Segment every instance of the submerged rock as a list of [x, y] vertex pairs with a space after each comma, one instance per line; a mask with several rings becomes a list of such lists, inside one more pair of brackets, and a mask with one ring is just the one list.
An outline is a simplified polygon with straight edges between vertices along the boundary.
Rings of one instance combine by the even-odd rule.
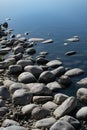
[[70, 56], [76, 54], [76, 51], [68, 51], [70, 52], [67, 52], [64, 54]]
[[51, 43], [53, 43], [53, 40], [51, 39], [49, 39], [42, 42], [42, 43], [46, 44]]
[[44, 40], [43, 38], [31, 38], [27, 41], [32, 42], [40, 42]]

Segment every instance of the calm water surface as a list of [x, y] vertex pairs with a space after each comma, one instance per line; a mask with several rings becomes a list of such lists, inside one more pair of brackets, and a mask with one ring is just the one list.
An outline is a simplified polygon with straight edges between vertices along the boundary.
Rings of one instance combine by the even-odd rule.
[[[80, 79], [87, 76], [87, 1], [85, 0], [0, 0], [0, 23], [4, 22], [7, 17], [9, 17], [12, 19], [9, 23], [9, 28], [13, 28], [14, 30], [14, 34], [20, 33], [24, 34], [24, 32], [29, 31], [30, 33], [31, 34], [27, 37], [29, 38], [34, 37], [41, 37], [46, 39], [51, 38], [55, 41], [54, 42], [53, 44], [42, 45], [44, 44], [38, 44], [38, 46], [36, 46], [37, 50], [37, 54], [41, 51], [48, 51], [49, 53], [50, 54], [46, 57], [50, 59], [61, 58], [65, 67], [74, 68], [72, 67], [77, 67], [81, 68], [85, 70], [85, 74], [82, 76], [73, 79], [78, 81]], [[64, 47], [64, 43], [66, 39], [71, 37], [75, 35], [78, 35], [80, 38], [80, 42], [75, 43], [71, 43]], [[70, 89], [65, 91], [65, 93], [69, 93], [71, 95], [75, 94], [75, 89], [78, 89], [73, 85]], [[73, 50], [77, 52], [77, 54], [73, 56], [67, 57], [69, 56], [65, 56], [65, 52], [70, 51]]]

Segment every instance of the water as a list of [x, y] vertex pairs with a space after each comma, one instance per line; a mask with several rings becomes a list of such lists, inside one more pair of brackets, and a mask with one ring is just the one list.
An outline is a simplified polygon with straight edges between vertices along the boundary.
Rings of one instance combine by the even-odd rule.
[[[74, 80], [78, 81], [80, 79], [87, 76], [87, 28], [87, 1], [85, 0], [0, 0], [0, 23], [4, 22], [5, 18], [9, 17], [12, 19], [9, 23], [9, 28], [13, 28], [14, 30], [14, 34], [20, 33], [24, 34], [24, 32], [29, 31], [30, 33], [31, 34], [27, 37], [29, 38], [34, 37], [41, 37], [46, 39], [51, 38], [55, 41], [54, 42], [53, 44], [42, 45], [44, 44], [38, 44], [38, 46], [36, 46], [38, 55], [40, 51], [48, 51], [49, 53], [48, 57], [46, 58], [52, 59], [61, 58], [65, 67], [71, 68], [78, 67], [84, 69], [85, 71], [84, 75], [76, 78]], [[78, 35], [80, 38], [80, 42], [68, 44], [67, 46], [63, 46], [66, 39], [71, 37], [75, 35]], [[77, 52], [77, 54], [69, 57], [65, 56], [65, 52], [73, 50]], [[66, 92], [70, 94], [76, 92], [73, 90], [77, 88], [73, 87], [71, 88], [73, 89], [69, 88], [73, 91], [67, 90]]]

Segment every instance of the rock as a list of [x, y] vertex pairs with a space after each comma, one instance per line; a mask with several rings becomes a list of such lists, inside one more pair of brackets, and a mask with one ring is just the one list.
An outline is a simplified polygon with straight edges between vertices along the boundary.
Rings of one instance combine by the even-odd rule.
[[87, 103], [87, 88], [80, 88], [79, 90], [78, 88], [77, 94], [77, 98], [84, 103]]
[[46, 85], [46, 88], [47, 86], [50, 90], [54, 91], [57, 91], [61, 89], [61, 85], [56, 81], [52, 82], [51, 82]]
[[49, 60], [45, 58], [41, 57], [40, 57], [36, 59], [37, 64], [39, 64], [43, 65], [49, 62]]
[[22, 37], [22, 34], [18, 34], [17, 33], [16, 38], [18, 38]]
[[17, 46], [13, 48], [14, 54], [23, 53], [24, 53], [24, 49], [23, 46], [18, 46], [20, 45]]
[[29, 32], [25, 32], [25, 35], [29, 35]]
[[83, 107], [79, 110], [78, 110], [76, 114], [76, 118], [83, 121], [87, 121], [87, 107], [85, 107], [87, 106]]
[[8, 23], [6, 22], [5, 21], [2, 25], [3, 27], [7, 29], [8, 27]]
[[64, 74], [65, 72], [65, 68], [62, 66], [59, 67], [51, 71], [56, 77], [58, 77]]
[[12, 74], [16, 74], [22, 72], [22, 66], [20, 65], [10, 65], [9, 68], [9, 72]]
[[78, 120], [71, 116], [65, 115], [65, 116], [60, 118], [59, 120], [65, 121], [69, 123], [75, 128], [77, 129], [80, 125], [80, 122]]
[[65, 121], [62, 121], [58, 120], [57, 122], [53, 124], [49, 130], [75, 130], [75, 129], [72, 125]]
[[14, 84], [10, 85], [9, 90], [12, 94], [13, 93], [17, 90], [20, 89], [25, 89], [29, 90], [26, 85], [27, 84], [19, 83], [12, 83]]
[[38, 78], [43, 71], [43, 70], [40, 66], [34, 65], [35, 66], [31, 65], [29, 65], [25, 67], [24, 70], [31, 73], [37, 78]]
[[77, 36], [75, 36], [66, 40], [69, 42], [78, 42], [79, 41], [79, 37]]
[[50, 111], [55, 110], [58, 106], [58, 105], [51, 101], [50, 101], [46, 102], [46, 103], [42, 105], [42, 107]]
[[14, 125], [17, 126], [19, 126], [19, 123], [13, 120], [9, 119], [5, 119], [2, 124], [2, 127], [6, 127]]
[[28, 48], [27, 50], [26, 48], [26, 53], [32, 55], [36, 53], [36, 50], [33, 48]]
[[8, 53], [11, 49], [10, 47], [5, 47], [7, 48], [0, 49], [0, 54], [3, 55]]
[[49, 39], [42, 42], [42, 43], [46, 44], [51, 43], [53, 43], [53, 40], [51, 39]]
[[0, 107], [4, 107], [5, 105], [5, 104], [4, 100], [0, 99]]
[[50, 128], [56, 121], [56, 119], [52, 117], [48, 118], [45, 118], [40, 120], [36, 122], [35, 127], [38, 128]]
[[55, 68], [60, 66], [61, 64], [62, 66], [62, 62], [58, 60], [51, 60], [53, 61], [49, 61], [46, 65], [49, 67]]
[[47, 55], [48, 53], [49, 52], [43, 51], [39, 53], [41, 54], [39, 55]]
[[6, 65], [6, 67], [10, 67], [8, 66], [15, 64], [16, 62], [15, 58], [8, 58], [5, 60], [4, 61]]
[[18, 81], [24, 83], [31, 83], [36, 82], [36, 80], [34, 76], [32, 76], [34, 75], [29, 72], [24, 72], [22, 73], [18, 76]]
[[68, 51], [70, 52], [67, 52], [64, 54], [70, 56], [76, 54], [76, 51]]
[[9, 89], [9, 86], [15, 83], [14, 81], [7, 79], [3, 81], [4, 86], [8, 87]]
[[25, 37], [21, 37], [17, 39], [19, 40], [17, 41], [24, 42], [27, 40]]
[[15, 55], [12, 57], [16, 59], [16, 61], [20, 60], [23, 56], [22, 53], [19, 53]]
[[54, 115], [57, 119], [63, 116], [68, 114], [76, 107], [76, 103], [77, 103], [75, 98], [74, 97], [70, 97], [68, 98], [55, 110], [53, 114], [54, 114]]
[[7, 107], [0, 107], [0, 117], [4, 116], [8, 111]]
[[23, 114], [23, 115], [28, 114], [30, 114], [34, 108], [38, 106], [39, 105], [34, 104], [31, 104], [23, 106], [21, 110]]
[[37, 107], [33, 109], [32, 113], [32, 117], [37, 120], [47, 117], [49, 115], [49, 111], [41, 107]]
[[59, 80], [59, 83], [65, 85], [66, 86], [71, 84], [72, 82], [70, 78], [71, 77], [69, 77], [66, 75], [62, 75]]
[[69, 96], [66, 95], [61, 93], [57, 93], [59, 94], [55, 94], [54, 98], [54, 102], [59, 105], [63, 103]]
[[5, 128], [2, 129], [5, 130], [29, 130], [27, 128], [20, 126], [13, 125]]
[[43, 38], [31, 38], [27, 41], [32, 42], [40, 42], [44, 40]]
[[25, 66], [32, 65], [33, 65], [33, 61], [31, 60], [19, 60], [17, 63], [17, 65], [21, 65], [23, 69]]
[[28, 91], [27, 91], [24, 89], [20, 89], [18, 90], [17, 90], [13, 93], [12, 98], [12, 102], [16, 105], [26, 105], [31, 102], [32, 98], [32, 94]]
[[5, 86], [0, 86], [0, 96], [4, 99], [8, 99], [10, 96], [10, 94], [7, 87]]
[[33, 96], [33, 102], [38, 103], [40, 104], [41, 102], [41, 104], [46, 102], [49, 101], [50, 101], [54, 98], [51, 96]]
[[34, 94], [35, 95], [39, 95], [37, 96], [42, 95], [40, 96], [45, 95], [50, 95], [51, 94], [51, 90], [48, 88], [42, 83], [37, 83], [33, 84], [34, 85], [30, 88], [30, 92]]
[[53, 75], [50, 71], [45, 71], [43, 72], [42, 72], [39, 78], [39, 82], [46, 83], [53, 82], [55, 79], [54, 73]]
[[73, 68], [75, 69], [68, 70], [67, 73], [66, 71], [64, 75], [66, 75], [70, 77], [75, 76], [77, 76], [83, 74], [85, 72], [83, 70], [78, 68]]
[[77, 82], [77, 85], [80, 87], [87, 87], [87, 77], [85, 78], [84, 78]]
[[16, 35], [12, 34], [11, 33], [10, 38], [15, 38], [15, 36]]

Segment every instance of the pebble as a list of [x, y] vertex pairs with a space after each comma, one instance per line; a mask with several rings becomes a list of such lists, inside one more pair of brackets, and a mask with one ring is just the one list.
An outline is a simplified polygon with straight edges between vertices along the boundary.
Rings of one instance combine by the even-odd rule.
[[36, 50], [33, 48], [28, 48], [27, 50], [26, 48], [26, 53], [32, 55], [36, 53]]
[[11, 96], [10, 95], [8, 88], [5, 86], [0, 86], [0, 95], [3, 99], [7, 99]]
[[33, 61], [31, 60], [24, 60], [26, 59], [17, 61], [17, 65], [21, 65], [23, 69], [25, 66], [32, 65], [33, 65]]
[[87, 87], [87, 77], [84, 78], [77, 82], [77, 85], [80, 87]]
[[75, 36], [66, 40], [69, 42], [78, 42], [79, 41], [79, 37]]
[[76, 54], [76, 51], [68, 51], [70, 52], [67, 52], [64, 54], [70, 56]]
[[49, 39], [42, 42], [42, 43], [46, 44], [51, 43], [53, 43], [53, 40], [51, 39]]
[[20, 45], [17, 46], [13, 48], [14, 54], [23, 53], [24, 53], [24, 49], [23, 46], [18, 46]]
[[49, 62], [49, 60], [45, 58], [41, 57], [40, 57], [36, 59], [37, 64], [44, 65], [48, 62]]
[[4, 86], [8, 87], [9, 89], [9, 86], [15, 83], [14, 81], [7, 79], [3, 81]]
[[0, 117], [4, 116], [8, 111], [8, 108], [6, 107], [0, 107]]
[[3, 55], [8, 53], [11, 49], [10, 47], [5, 47], [7, 48], [0, 49], [0, 54]]
[[72, 83], [71, 78], [66, 75], [62, 75], [59, 80], [59, 83], [65, 85], [66, 86], [71, 84]]
[[83, 121], [87, 121], [87, 107], [85, 107], [87, 106], [83, 107], [79, 110], [78, 110], [76, 114], [76, 118]]
[[29, 130], [27, 128], [20, 126], [13, 125], [2, 129], [3, 130]]
[[47, 87], [54, 92], [55, 90], [55, 92], [61, 89], [61, 85], [56, 81], [52, 82], [51, 82], [46, 85], [46, 87]]
[[16, 74], [22, 72], [22, 66], [20, 65], [10, 65], [9, 68], [9, 72], [12, 74]]
[[51, 60], [53, 61], [49, 61], [46, 65], [49, 67], [51, 67], [55, 68], [60, 66], [61, 64], [62, 66], [62, 62], [58, 60]]
[[76, 94], [78, 99], [81, 101], [83, 102], [81, 103], [87, 103], [87, 88], [80, 88], [79, 90], [78, 88], [77, 94]]
[[14, 126], [19, 126], [19, 123], [13, 120], [9, 119], [5, 119], [2, 124], [2, 127], [6, 127], [16, 125]]
[[31, 38], [27, 41], [32, 42], [41, 42], [45, 39], [41, 38]]
[[57, 68], [52, 70], [51, 72], [57, 77], [59, 77], [65, 73], [65, 68], [62, 66], [61, 66]]

